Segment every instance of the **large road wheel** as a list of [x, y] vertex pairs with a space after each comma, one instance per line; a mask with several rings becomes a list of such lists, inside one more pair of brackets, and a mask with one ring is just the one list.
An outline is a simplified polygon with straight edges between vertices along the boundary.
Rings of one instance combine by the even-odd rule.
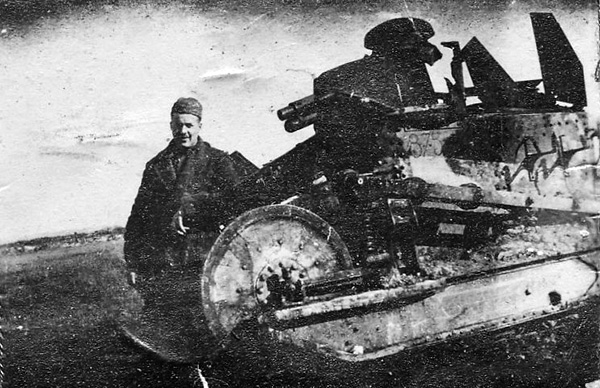
[[337, 271], [351, 269], [352, 261], [345, 245], [337, 233], [330, 225], [315, 214], [305, 209], [288, 205], [273, 205], [254, 209], [240, 216], [227, 227], [215, 242], [205, 262], [201, 280], [202, 302], [207, 325], [219, 341], [224, 340], [238, 325], [255, 317], [256, 313], [285, 302], [284, 298], [294, 298], [293, 291], [302, 282], [318, 280]]

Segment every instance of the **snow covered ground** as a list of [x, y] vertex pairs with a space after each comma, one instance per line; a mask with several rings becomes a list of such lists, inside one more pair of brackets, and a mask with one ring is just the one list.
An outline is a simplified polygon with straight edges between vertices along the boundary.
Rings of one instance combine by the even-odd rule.
[[[233, 7], [205, 10], [178, 3], [99, 7], [93, 10], [77, 9], [24, 26], [0, 25], [0, 243], [124, 225], [139, 185], [144, 164], [167, 144], [170, 135], [168, 126], [170, 105], [180, 96], [196, 96], [206, 106], [202, 136], [216, 147], [229, 151], [239, 150], [258, 166], [276, 157], [312, 134], [310, 129], [287, 135], [274, 112], [294, 100], [312, 93], [312, 79], [321, 72], [369, 53], [363, 47], [364, 33], [385, 20], [409, 15], [429, 20], [437, 33], [431, 41], [459, 40], [463, 45], [473, 36], [477, 36], [515, 80], [541, 78], [528, 11], [553, 11], [584, 64], [591, 114], [600, 106], [594, 75], [597, 58], [597, 7], [593, 1], [575, 8], [556, 7], [557, 1], [513, 1], [494, 6], [476, 1], [429, 3], [410, 0], [373, 7], [348, 7], [332, 2], [321, 5], [313, 0], [311, 8], [284, 4], [272, 12]], [[446, 57], [429, 70], [437, 90], [445, 91], [443, 76], [449, 77], [450, 51], [440, 47]]]

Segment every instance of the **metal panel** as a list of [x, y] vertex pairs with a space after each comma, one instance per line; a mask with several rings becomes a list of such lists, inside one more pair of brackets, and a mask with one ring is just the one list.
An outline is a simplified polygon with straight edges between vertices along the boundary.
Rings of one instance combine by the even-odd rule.
[[[393, 354], [411, 346], [441, 341], [451, 336], [479, 330], [492, 330], [516, 324], [543, 315], [559, 311], [600, 292], [597, 269], [589, 261], [598, 261], [597, 252], [587, 255], [585, 262], [580, 256], [519, 268], [450, 285], [425, 299], [404, 305], [400, 299], [396, 305], [388, 303], [387, 307], [324, 322], [272, 332], [279, 340], [314, 349], [351, 361], [362, 361]], [[322, 305], [327, 308], [336, 303], [335, 299]], [[351, 303], [347, 299], [345, 308], [349, 308]], [[367, 295], [360, 295], [363, 300]]]
[[546, 93], [550, 93], [560, 101], [571, 103], [577, 108], [581, 108], [587, 105], [583, 68], [581, 63], [559, 24], [551, 13], [531, 13], [531, 18]]

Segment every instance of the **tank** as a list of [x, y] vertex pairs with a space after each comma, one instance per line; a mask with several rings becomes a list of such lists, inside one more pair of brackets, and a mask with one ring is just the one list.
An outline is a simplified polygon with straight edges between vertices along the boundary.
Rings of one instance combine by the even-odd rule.
[[[588, 119], [583, 68], [563, 31], [551, 13], [530, 14], [543, 78], [515, 82], [476, 37], [462, 46], [456, 41], [443, 42], [443, 49], [452, 58], [446, 92], [435, 91], [426, 69], [443, 56], [441, 50], [428, 41], [435, 33], [427, 21], [415, 18], [392, 19], [367, 32], [364, 44], [371, 54], [323, 73], [314, 80], [314, 93], [277, 111], [288, 133], [313, 125], [316, 134], [246, 178], [230, 195], [229, 213], [223, 215], [223, 229], [205, 257], [198, 253], [198, 266], [176, 279], [169, 277], [164, 283], [182, 285], [192, 303], [181, 307], [190, 317], [179, 331], [167, 329], [178, 344], [168, 344], [129, 330], [129, 337], [168, 359], [186, 360], [210, 358], [248, 332], [260, 340], [350, 362], [373, 360], [478, 332], [494, 331], [596, 302], [600, 293], [598, 270], [600, 264], [598, 222], [600, 180], [597, 173], [600, 151], [597, 125]], [[466, 88], [463, 71], [467, 68], [473, 85]], [[166, 309], [184, 300], [178, 297], [164, 303]]]

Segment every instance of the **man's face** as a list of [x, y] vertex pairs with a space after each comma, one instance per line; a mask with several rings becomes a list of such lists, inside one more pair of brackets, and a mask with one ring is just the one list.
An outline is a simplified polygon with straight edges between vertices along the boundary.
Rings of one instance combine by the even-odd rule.
[[171, 130], [174, 138], [177, 144], [183, 147], [188, 148], [195, 146], [197, 144], [201, 127], [201, 122], [199, 117], [191, 114], [185, 114], [173, 113], [171, 119]]

